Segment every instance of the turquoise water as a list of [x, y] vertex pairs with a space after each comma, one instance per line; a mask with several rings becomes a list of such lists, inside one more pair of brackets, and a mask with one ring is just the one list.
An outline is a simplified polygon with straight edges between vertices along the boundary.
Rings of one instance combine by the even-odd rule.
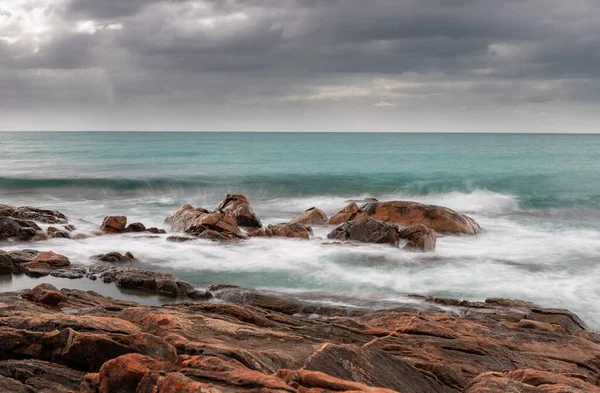
[[[600, 327], [600, 263], [600, 135], [474, 134], [158, 133], [0, 133], [0, 203], [33, 205], [61, 210], [82, 227], [92, 231], [107, 214], [126, 214], [131, 220], [164, 227], [163, 219], [185, 202], [212, 209], [228, 191], [247, 195], [264, 224], [286, 221], [313, 205], [331, 214], [343, 207], [347, 199], [375, 197], [381, 200], [408, 199], [444, 205], [474, 217], [486, 230], [480, 237], [441, 237], [435, 254], [410, 254], [394, 249], [371, 246], [347, 248], [323, 246], [329, 228], [315, 228], [315, 238], [307, 242], [257, 238], [239, 245], [218, 245], [206, 242], [172, 244], [162, 239], [133, 238], [126, 236], [96, 238], [78, 242], [56, 239], [34, 246], [53, 249], [83, 263], [89, 263], [89, 256], [101, 252], [130, 250], [152, 268], [173, 272], [201, 286], [211, 283], [226, 283], [297, 292], [318, 291], [321, 299], [330, 294], [349, 294], [361, 299], [393, 299], [411, 292], [480, 300], [492, 296], [514, 297], [573, 310]], [[3, 248], [20, 248], [24, 245], [10, 244]]]

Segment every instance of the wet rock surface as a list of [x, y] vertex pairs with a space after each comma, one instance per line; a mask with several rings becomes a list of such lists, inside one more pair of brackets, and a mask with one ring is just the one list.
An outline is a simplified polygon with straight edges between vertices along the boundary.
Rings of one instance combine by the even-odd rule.
[[136, 259], [131, 252], [126, 252], [122, 254], [118, 252], [110, 252], [105, 254], [100, 254], [93, 257], [94, 259], [105, 262], [117, 263], [130, 262], [136, 261]]
[[[207, 290], [220, 301], [175, 303], [154, 307], [102, 297], [96, 293], [41, 285], [30, 291], [0, 294], [0, 390], [14, 392], [111, 392], [152, 393], [213, 391], [312, 392], [400, 392], [404, 393], [563, 392], [599, 392], [600, 362], [600, 335], [589, 330], [577, 316], [566, 310], [548, 309], [531, 303], [504, 299], [487, 299], [484, 303], [418, 296], [420, 306], [374, 311], [320, 306], [271, 294], [228, 285], [214, 285]], [[534, 329], [531, 323], [522, 321], [532, 321], [551, 329]], [[61, 299], [45, 303], [46, 293]], [[147, 272], [147, 277], [158, 278], [157, 273]]]
[[296, 223], [308, 225], [324, 225], [327, 223], [328, 219], [327, 215], [321, 210], [315, 207], [311, 207], [301, 214], [289, 222], [293, 224]]
[[398, 246], [399, 238], [397, 227], [393, 226], [381, 221], [363, 217], [356, 220], [345, 222], [337, 227], [328, 234], [328, 239], [332, 239], [344, 241], [349, 240], [369, 243], [384, 244], [389, 244], [393, 246]]
[[228, 216], [234, 219], [239, 226], [258, 228], [263, 227], [261, 222], [252, 209], [248, 200], [244, 195], [234, 194], [227, 194], [224, 200], [217, 205], [216, 210], [224, 213]]
[[382, 221], [402, 227], [407, 227], [416, 224], [422, 224], [431, 229], [441, 234], [458, 235], [474, 235], [481, 232], [480, 226], [472, 218], [441, 206], [427, 205], [416, 202], [408, 201], [391, 201], [387, 202], [369, 202], [359, 208], [355, 202], [351, 203], [330, 218], [328, 223], [334, 225], [347, 221], [354, 220], [361, 218], [370, 218]]
[[399, 233], [400, 238], [408, 240], [408, 243], [404, 247], [406, 250], [417, 251], [430, 252], [435, 250], [437, 239], [436, 232], [422, 224], [416, 224], [409, 227], [401, 229]]
[[[239, 228], [235, 219], [221, 211], [210, 212], [202, 208], [196, 208], [190, 205], [184, 205], [165, 220], [165, 223], [170, 224], [173, 231], [184, 232], [188, 234], [212, 240], [223, 240], [242, 239], [246, 237]], [[206, 231], [211, 231], [206, 234], [202, 235]]]
[[265, 228], [248, 230], [248, 236], [253, 237], [283, 237], [294, 238], [309, 239], [313, 233], [311, 227], [300, 223], [282, 223], [278, 224], [270, 224]]
[[94, 280], [99, 279], [106, 283], [114, 283], [119, 287], [139, 290], [170, 297], [187, 296], [187, 293], [193, 289], [192, 285], [169, 274], [155, 272], [134, 268], [124, 268], [112, 266], [105, 267], [101, 266], [89, 268], [87, 277]]

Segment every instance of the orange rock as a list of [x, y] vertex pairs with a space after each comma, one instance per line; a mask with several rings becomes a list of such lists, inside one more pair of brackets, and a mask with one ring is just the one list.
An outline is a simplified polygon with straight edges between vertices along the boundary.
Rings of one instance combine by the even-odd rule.
[[103, 222], [99, 228], [106, 233], [119, 233], [124, 231], [126, 227], [127, 221], [127, 217], [123, 216], [108, 216], [104, 218]]
[[47, 252], [43, 252], [38, 255], [29, 262], [23, 265], [29, 269], [54, 269], [69, 266], [71, 264], [69, 260], [66, 256], [49, 251]]
[[315, 207], [311, 207], [303, 213], [295, 218], [289, 223], [298, 223], [308, 225], [323, 225], [327, 223], [328, 219], [326, 214], [321, 210]]
[[240, 226], [261, 228], [262, 225], [260, 220], [253, 211], [248, 200], [244, 195], [234, 194], [227, 194], [224, 200], [217, 205], [216, 210], [224, 213], [235, 220], [236, 224]]
[[422, 224], [416, 224], [400, 230], [399, 233], [400, 238], [408, 240], [408, 242], [404, 248], [410, 250], [430, 252], [435, 250], [436, 242], [436, 233]]
[[312, 229], [308, 226], [303, 224], [297, 223], [282, 223], [274, 225], [272, 223], [263, 229], [253, 229], [248, 231], [248, 236], [253, 237], [259, 237], [263, 236], [270, 237], [282, 237], [297, 238], [308, 239], [312, 233]]
[[344, 222], [351, 220], [355, 218], [359, 211], [359, 207], [355, 202], [351, 202], [340, 211], [335, 214], [329, 218], [327, 224], [332, 225], [338, 225]]
[[127, 354], [108, 361], [101, 366], [99, 373], [99, 393], [135, 393], [139, 383], [147, 372], [152, 371], [158, 371], [167, 372], [176, 368], [172, 364], [156, 360], [150, 357], [138, 354]]

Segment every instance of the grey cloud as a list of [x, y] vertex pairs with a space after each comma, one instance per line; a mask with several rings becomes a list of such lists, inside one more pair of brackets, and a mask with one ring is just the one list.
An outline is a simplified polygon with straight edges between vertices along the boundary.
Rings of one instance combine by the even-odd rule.
[[[173, 113], [200, 106], [215, 116], [228, 104], [229, 110], [244, 113], [262, 107], [275, 118], [289, 116], [293, 104], [322, 114], [342, 108], [368, 108], [376, 118], [383, 111], [402, 111], [401, 102], [416, 113], [429, 110], [431, 104], [448, 111], [460, 105], [475, 106], [548, 105], [561, 102], [568, 106], [599, 101], [598, 79], [600, 71], [600, 7], [595, 0], [574, 0], [568, 3], [558, 0], [375, 0], [170, 0], [71, 0], [53, 12], [57, 16], [48, 22], [53, 26], [43, 37], [26, 37], [16, 42], [3, 41], [0, 25], [0, 65], [11, 78], [2, 78], [0, 103], [25, 101], [26, 94], [32, 107], [52, 105], [45, 97], [54, 97], [66, 106], [98, 105], [105, 111], [130, 108], [162, 108]], [[80, 22], [123, 25], [123, 30], [77, 31]], [[378, 79], [390, 79], [403, 87], [387, 87], [377, 83]], [[42, 70], [35, 79], [28, 81], [25, 74]], [[64, 86], [70, 71], [74, 77]], [[19, 27], [11, 24], [11, 34]]]

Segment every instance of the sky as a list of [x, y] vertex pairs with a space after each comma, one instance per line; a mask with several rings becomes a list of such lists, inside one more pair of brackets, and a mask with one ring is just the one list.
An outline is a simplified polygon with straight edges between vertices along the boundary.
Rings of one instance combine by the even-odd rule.
[[0, 130], [142, 130], [439, 132], [600, 132], [600, 2], [596, 0], [229, 0], [0, 0]]

